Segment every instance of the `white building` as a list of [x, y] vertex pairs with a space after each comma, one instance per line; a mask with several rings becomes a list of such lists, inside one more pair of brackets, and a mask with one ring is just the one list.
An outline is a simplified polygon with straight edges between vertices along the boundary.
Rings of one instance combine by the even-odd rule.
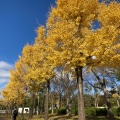
[[0, 113], [6, 113], [6, 110], [0, 110]]
[[[25, 107], [23, 113], [29, 113], [29, 107]], [[22, 109], [24, 109], [19, 107], [18, 110], [19, 113], [22, 113]]]

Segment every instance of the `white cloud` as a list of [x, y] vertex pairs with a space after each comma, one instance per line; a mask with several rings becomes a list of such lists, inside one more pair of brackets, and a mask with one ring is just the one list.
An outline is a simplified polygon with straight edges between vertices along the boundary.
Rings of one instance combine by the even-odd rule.
[[4, 61], [0, 61], [0, 91], [2, 91], [2, 89], [6, 87], [6, 86], [9, 81], [10, 74], [9, 70], [15, 67], [13, 65], [8, 63]]
[[6, 70], [0, 68], [0, 78], [3, 77], [9, 77], [10, 75], [9, 70], [10, 69]]
[[0, 98], [3, 98], [2, 94], [2, 90], [5, 89], [7, 84], [5, 84], [1, 86], [0, 89]]
[[5, 84], [1, 86], [0, 89], [0, 94], [4, 88], [5, 89], [7, 84]]
[[4, 61], [0, 61], [0, 69], [7, 69], [7, 70], [12, 68], [13, 66], [13, 65], [8, 63]]
[[4, 78], [0, 78], [0, 85], [6, 83], [8, 83], [9, 79], [10, 78], [6, 78], [2, 77]]

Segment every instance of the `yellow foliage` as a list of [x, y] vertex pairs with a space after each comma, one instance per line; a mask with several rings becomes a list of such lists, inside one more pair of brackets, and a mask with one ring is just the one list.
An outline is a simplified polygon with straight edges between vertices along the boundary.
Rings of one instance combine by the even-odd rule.
[[37, 36], [35, 40], [35, 44], [31, 45], [26, 45], [23, 49], [22, 56], [23, 54], [22, 58], [23, 56], [23, 62], [26, 70], [26, 74], [25, 77], [27, 81], [26, 82], [27, 86], [31, 86], [32, 90], [37, 91], [37, 89], [40, 89], [40, 84], [46, 81], [47, 80], [49, 80], [53, 75], [53, 68], [52, 68], [50, 63], [48, 63], [48, 59], [47, 57], [49, 53], [50, 49], [48, 49], [46, 42], [46, 29], [42, 26], [40, 26], [37, 30]]
[[15, 64], [15, 69], [11, 69], [10, 72], [10, 80], [7, 86], [2, 92], [3, 98], [4, 96], [4, 101], [6, 101], [6, 103], [12, 102], [16, 102], [18, 104], [22, 103], [24, 99], [25, 94], [26, 95], [24, 87], [25, 87], [26, 79], [25, 81], [25, 76], [26, 72], [24, 68], [22, 59], [23, 58], [19, 57], [19, 62], [18, 60]]
[[111, 96], [114, 98], [120, 98], [120, 96], [116, 93]]
[[[48, 57], [50, 61], [53, 61], [53, 66], [57, 66], [62, 65], [69, 69], [73, 68], [80, 66], [84, 67], [84, 66], [88, 65], [95, 66], [105, 66], [114, 67], [120, 65], [120, 44], [119, 40], [120, 30], [120, 23], [119, 25], [120, 19], [120, 7], [120, 3], [111, 2], [110, 4], [106, 5], [105, 3], [101, 3], [97, 0], [57, 0], [57, 3], [56, 1], [57, 6], [51, 9], [47, 23], [48, 33], [47, 44], [48, 44], [52, 54]], [[95, 20], [99, 23], [100, 27], [99, 28], [95, 30], [91, 29], [92, 28], [92, 24]], [[97, 57], [95, 58], [97, 59], [92, 59], [93, 56]]]

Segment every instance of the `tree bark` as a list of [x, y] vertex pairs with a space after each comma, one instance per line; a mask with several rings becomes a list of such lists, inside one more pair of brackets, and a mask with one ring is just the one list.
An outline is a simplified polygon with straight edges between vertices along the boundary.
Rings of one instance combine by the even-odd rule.
[[23, 120], [24, 118], [24, 110], [26, 103], [26, 97], [25, 95], [23, 104], [22, 109], [22, 114], [21, 115]]
[[69, 94], [68, 87], [67, 89], [66, 92], [67, 90], [66, 95], [66, 102], [67, 114], [70, 116], [72, 116], [71, 107], [70, 99]]
[[66, 111], [67, 109], [67, 114], [69, 114], [69, 100], [67, 96], [66, 103], [66, 109], [67, 107]]
[[58, 109], [60, 109], [61, 108], [61, 104], [62, 96], [60, 92], [59, 96], [59, 100]]
[[39, 91], [37, 94], [37, 101], [38, 99], [37, 108], [37, 115], [39, 115]]
[[45, 104], [45, 111], [44, 120], [48, 120], [48, 102], [49, 90], [50, 81], [48, 79], [47, 81], [46, 91]]
[[98, 97], [99, 96], [95, 95], [95, 103], [94, 105], [97, 109], [98, 105]]
[[54, 101], [52, 96], [52, 110], [51, 112], [53, 115], [54, 111]]
[[117, 101], [118, 108], [119, 107], [120, 107], [119, 99], [117, 98], [116, 102]]
[[33, 114], [34, 101], [34, 92], [32, 90], [31, 95], [30, 107], [29, 114], [29, 118], [32, 118]]
[[114, 115], [112, 111], [112, 107], [110, 101], [109, 95], [108, 91], [107, 91], [105, 86], [103, 86], [104, 94], [105, 99], [107, 107], [108, 107], [108, 115], [109, 119], [108, 117], [109, 120], [114, 120]]
[[25, 107], [24, 103], [23, 103], [21, 116], [22, 116], [22, 119], [24, 119], [24, 107]]
[[83, 84], [82, 71], [82, 67], [80, 66], [76, 68], [76, 72], [78, 85], [78, 120], [85, 120], [84, 108], [84, 104], [83, 93]]

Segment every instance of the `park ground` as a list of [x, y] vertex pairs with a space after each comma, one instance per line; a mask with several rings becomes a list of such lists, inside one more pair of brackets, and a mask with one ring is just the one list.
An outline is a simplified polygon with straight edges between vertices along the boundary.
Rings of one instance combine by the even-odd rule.
[[[56, 115], [52, 115], [52, 117], [50, 114], [49, 119], [50, 120], [78, 120], [78, 117], [75, 115], [74, 115], [71, 117], [70, 117], [67, 115], [59, 115], [61, 116]], [[102, 116], [98, 117], [94, 117], [86, 116], [86, 120], [108, 120], [106, 117]], [[29, 117], [27, 116], [26, 115], [24, 120], [40, 120], [44, 120], [43, 116], [39, 115], [39, 116], [34, 115], [31, 119], [27, 118]], [[0, 116], [0, 120], [12, 120], [11, 116], [1, 115]], [[21, 117], [20, 114], [17, 118], [17, 120], [23, 120]], [[116, 115], [115, 120], [120, 120], [120, 117], [117, 117]]]

